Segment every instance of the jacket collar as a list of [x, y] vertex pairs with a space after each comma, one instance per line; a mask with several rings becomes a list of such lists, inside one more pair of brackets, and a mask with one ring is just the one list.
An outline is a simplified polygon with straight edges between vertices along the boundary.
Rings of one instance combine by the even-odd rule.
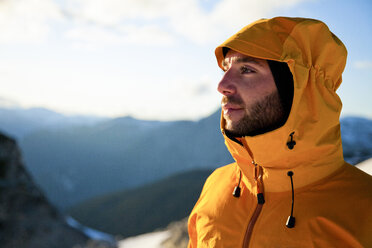
[[341, 167], [344, 163], [342, 152], [342, 148], [340, 142], [333, 144], [315, 146], [311, 148], [301, 151], [299, 147], [306, 144], [297, 138], [295, 147], [291, 150], [286, 145], [287, 137], [280, 137], [280, 131], [274, 131], [273, 133], [269, 133], [253, 137], [244, 137], [244, 144], [240, 144], [228, 137], [224, 133], [225, 143], [229, 151], [237, 163], [237, 165], [244, 175], [246, 183], [251, 190], [256, 187], [254, 176], [254, 163], [263, 168], [263, 183], [265, 188], [265, 192], [276, 192], [291, 191], [290, 179], [287, 175], [288, 171], [292, 171], [294, 173], [293, 177], [295, 190], [296, 189], [306, 186], [326, 177]]

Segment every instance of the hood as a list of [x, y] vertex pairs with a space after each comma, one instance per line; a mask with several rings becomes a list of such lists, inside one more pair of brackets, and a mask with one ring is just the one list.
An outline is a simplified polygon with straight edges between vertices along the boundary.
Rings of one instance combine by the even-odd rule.
[[[312, 19], [280, 17], [269, 19], [262, 19], [245, 27], [214, 50], [218, 64], [222, 69], [222, 62], [224, 58], [222, 48], [226, 47], [252, 57], [278, 61], [287, 63], [293, 76], [294, 84], [294, 96], [291, 111], [285, 124], [277, 129], [260, 135], [249, 137], [242, 137], [244, 146], [224, 135], [227, 147], [240, 168], [249, 181], [253, 180], [251, 162], [253, 161], [263, 168], [263, 180], [265, 184], [265, 191], [280, 191], [289, 190], [290, 186], [287, 174], [289, 170], [293, 171], [296, 188], [304, 186], [323, 178], [340, 168], [344, 162], [343, 158], [342, 149], [339, 118], [342, 104], [336, 92], [342, 80], [341, 75], [345, 67], [347, 54], [345, 46], [328, 28], [323, 22]], [[287, 144], [292, 138], [296, 143], [291, 150]], [[222, 114], [221, 121], [221, 129], [224, 134], [225, 121]]]

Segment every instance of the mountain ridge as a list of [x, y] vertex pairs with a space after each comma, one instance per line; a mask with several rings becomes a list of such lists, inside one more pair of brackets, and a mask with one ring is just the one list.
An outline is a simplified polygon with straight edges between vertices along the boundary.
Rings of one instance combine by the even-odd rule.
[[171, 221], [182, 219], [188, 216], [197, 200], [206, 179], [211, 174], [212, 170], [195, 170], [177, 174], [158, 181], [141, 186], [137, 188], [112, 193], [91, 199], [73, 207], [66, 211], [83, 224], [114, 235], [120, 235], [123, 237], [128, 237], [166, 227]]
[[[231, 156], [225, 147], [223, 138], [220, 132], [220, 109], [211, 115], [198, 121], [154, 121], [138, 120], [130, 116], [97, 121], [93, 124], [69, 125], [63, 126], [45, 126], [40, 129], [36, 129], [19, 140], [27, 167], [37, 182], [46, 192], [50, 200], [61, 208], [68, 207], [98, 195], [139, 186], [168, 176], [172, 174], [197, 168], [206, 168], [213, 169], [232, 162]], [[341, 129], [343, 141], [345, 159], [353, 164], [368, 158], [372, 156], [372, 120], [356, 117], [348, 117], [341, 120]], [[0, 129], [2, 123], [0, 117]]]

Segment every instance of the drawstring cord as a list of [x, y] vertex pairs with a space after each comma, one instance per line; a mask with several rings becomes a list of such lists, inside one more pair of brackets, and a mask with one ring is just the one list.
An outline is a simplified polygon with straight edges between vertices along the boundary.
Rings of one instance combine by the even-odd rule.
[[[291, 213], [287, 220], [286, 225], [287, 228], [293, 228], [295, 225], [295, 217], [293, 216], [294, 204], [294, 192], [293, 177], [294, 173], [292, 171], [288, 171], [287, 174], [290, 178], [291, 182], [292, 202], [291, 207]], [[239, 198], [241, 194], [241, 190], [240, 186], [242, 174], [241, 170], [239, 170], [239, 179], [238, 184], [234, 189], [232, 195], [237, 198]], [[257, 194], [258, 204], [264, 204], [265, 200], [263, 194], [260, 189], [259, 182], [257, 185], [258, 190]], [[261, 176], [257, 168], [257, 164], [255, 164], [255, 179], [257, 182], [257, 179], [261, 179]]]
[[240, 183], [241, 181], [241, 170], [238, 171], [240, 172], [238, 184], [234, 189], [233, 192], [233, 196], [237, 198], [239, 198], [241, 193]]
[[294, 173], [292, 171], [288, 171], [287, 175], [289, 176], [291, 181], [292, 197], [292, 202], [291, 213], [287, 220], [286, 225], [287, 228], [293, 228], [295, 225], [295, 217], [293, 216], [294, 202], [294, 193], [293, 178], [292, 178]]

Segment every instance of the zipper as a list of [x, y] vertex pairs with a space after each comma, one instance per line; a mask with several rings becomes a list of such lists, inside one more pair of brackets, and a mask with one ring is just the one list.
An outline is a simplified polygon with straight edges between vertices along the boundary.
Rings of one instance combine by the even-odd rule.
[[247, 248], [249, 247], [249, 243], [252, 235], [253, 229], [254, 226], [262, 209], [263, 205], [264, 204], [257, 204], [256, 208], [252, 216], [245, 233], [243, 245], [243, 248]]
[[246, 230], [243, 242], [243, 248], [248, 248], [249, 246], [250, 241], [255, 224], [262, 210], [263, 206], [265, 202], [263, 194], [264, 190], [263, 191], [262, 172], [262, 168], [255, 163], [254, 159], [252, 162], [254, 165], [254, 178], [256, 182], [257, 188], [257, 201], [258, 201], [257, 205], [249, 222]]

